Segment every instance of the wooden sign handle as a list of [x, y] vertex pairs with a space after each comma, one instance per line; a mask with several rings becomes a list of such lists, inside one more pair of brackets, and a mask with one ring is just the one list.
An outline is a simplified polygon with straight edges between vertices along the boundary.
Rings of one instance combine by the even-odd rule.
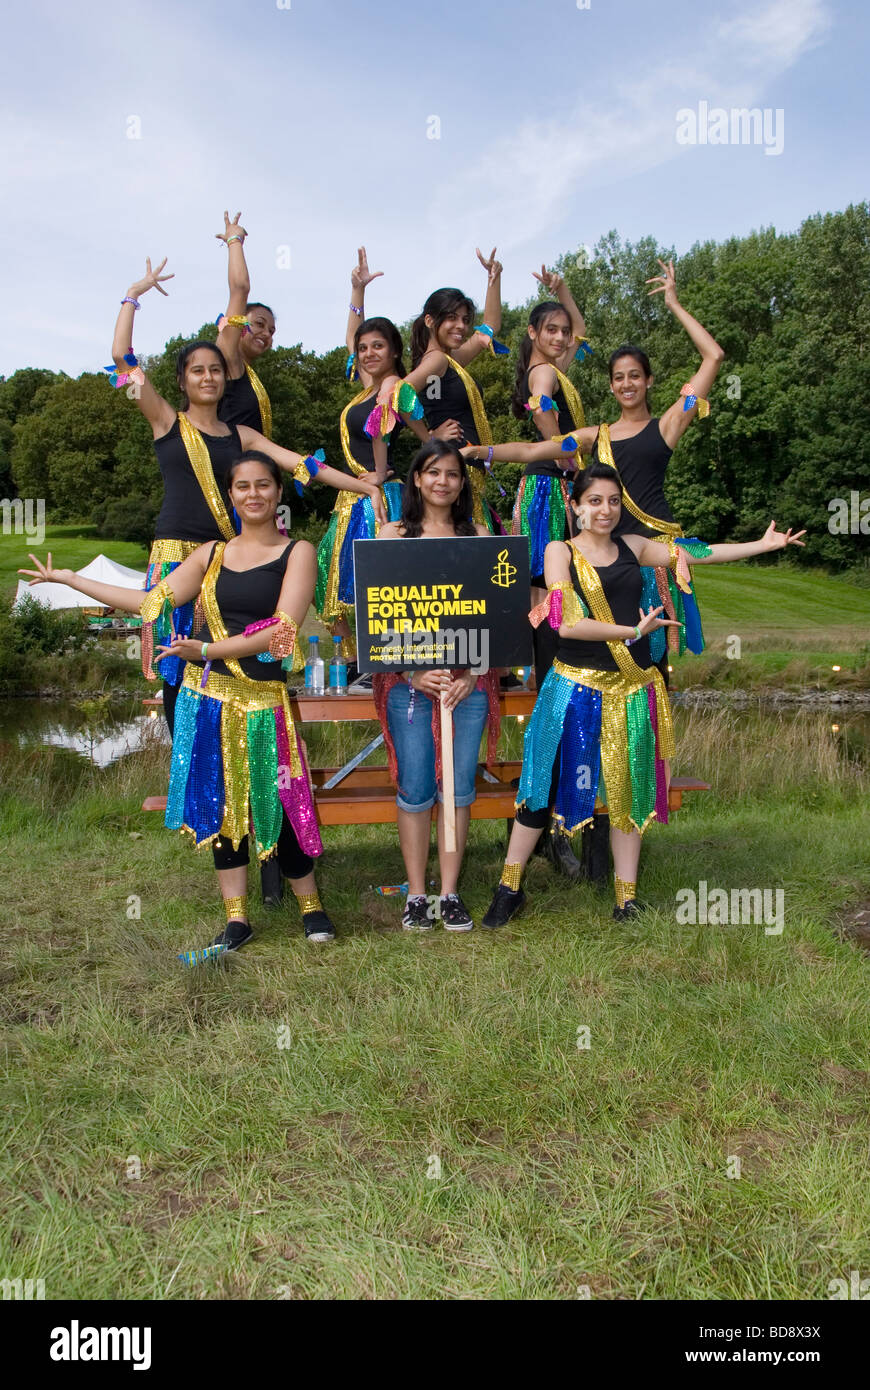
[[452, 712], [445, 707], [443, 701], [439, 701], [440, 709], [443, 817], [444, 821], [444, 848], [447, 853], [456, 853], [455, 797]]

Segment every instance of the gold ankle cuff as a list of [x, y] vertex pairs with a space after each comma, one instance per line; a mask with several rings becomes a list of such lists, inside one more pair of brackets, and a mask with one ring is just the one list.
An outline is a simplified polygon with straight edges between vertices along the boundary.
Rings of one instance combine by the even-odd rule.
[[523, 869], [522, 864], [515, 864], [505, 863], [500, 880], [500, 886], [504, 886], [515, 892], [519, 890]]
[[636, 883], [622, 880], [616, 874], [614, 877], [614, 886], [616, 901], [616, 905], [621, 908], [625, 906], [627, 902], [635, 900], [636, 896]]
[[247, 895], [224, 898], [223, 900], [228, 922], [232, 920], [246, 919], [247, 915]]
[[323, 911], [321, 901], [316, 890], [312, 893], [304, 894], [297, 894], [297, 899], [300, 909], [302, 915], [317, 911]]

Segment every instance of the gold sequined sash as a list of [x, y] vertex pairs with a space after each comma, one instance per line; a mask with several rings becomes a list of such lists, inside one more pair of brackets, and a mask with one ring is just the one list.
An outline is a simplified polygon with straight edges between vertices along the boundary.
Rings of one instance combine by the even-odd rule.
[[579, 393], [569, 378], [558, 369], [554, 367], [555, 373], [573, 420], [574, 429], [580, 429], [585, 427], [585, 415]]
[[492, 431], [485, 410], [479, 388], [465, 367], [447, 354], [446, 361], [456, 372], [465, 388], [478, 436], [478, 442], [488, 447], [493, 443]]
[[251, 366], [246, 363], [246, 374], [257, 398], [262, 424], [262, 432], [270, 441], [272, 437], [272, 415], [270, 399], [260, 379]]
[[[622, 501], [627, 510], [638, 520], [648, 527], [671, 537], [677, 537], [683, 534], [681, 526], [652, 516], [646, 513], [632, 500], [622, 483]], [[599, 431], [597, 444], [599, 461], [617, 470], [612, 448], [609, 425], [603, 422], [599, 427]]]
[[178, 417], [181, 437], [185, 447], [191, 467], [210, 511], [224, 539], [229, 540], [236, 534], [217, 484], [208, 450], [203, 436], [191, 423], [183, 413], [179, 412]]
[[[345, 460], [351, 472], [357, 477], [366, 476], [368, 470], [355, 459], [351, 451], [347, 417], [349, 410], [366, 399], [373, 394], [373, 387], [367, 387], [355, 395], [344, 408], [340, 417], [340, 431], [341, 445]], [[359, 494], [353, 494], [355, 499]]]

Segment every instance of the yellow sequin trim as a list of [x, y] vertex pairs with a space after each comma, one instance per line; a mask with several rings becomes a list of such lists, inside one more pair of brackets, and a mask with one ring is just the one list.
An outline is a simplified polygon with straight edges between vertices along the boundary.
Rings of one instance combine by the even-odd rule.
[[[492, 431], [484, 407], [481, 394], [476, 383], [464, 366], [448, 355], [446, 359], [448, 364], [453, 367], [462, 382], [467, 394], [480, 444], [490, 446], [493, 442]], [[472, 469], [472, 473], [479, 471]]]
[[246, 364], [246, 373], [249, 381], [256, 395], [262, 423], [262, 432], [270, 441], [272, 437], [272, 413], [270, 399], [259, 377], [250, 365]]
[[[633, 516], [651, 529], [660, 531], [671, 537], [677, 537], [683, 534], [681, 527], [674, 523], [670, 523], [646, 513], [635, 504], [622, 484], [622, 503]], [[598, 443], [598, 454], [600, 462], [616, 469], [610, 435], [609, 425], [603, 423], [599, 426]]]
[[172, 539], [157, 539], [153, 541], [149, 555], [148, 566], [166, 563], [180, 563], [195, 551], [202, 543]]
[[296, 894], [300, 910], [303, 915], [317, 911], [322, 911], [322, 903], [316, 890], [312, 893], [302, 894]]
[[519, 864], [515, 864], [505, 863], [500, 880], [500, 884], [515, 892], [519, 890], [523, 870], [523, 866]]
[[210, 511], [222, 535], [227, 541], [235, 535], [235, 530], [229, 517], [221, 494], [215, 479], [211, 461], [205, 441], [201, 433], [194, 427], [183, 413], [179, 412], [178, 418], [181, 436], [193, 471]]
[[[357, 477], [365, 476], [368, 470], [355, 459], [351, 451], [347, 417], [349, 410], [354, 406], [375, 395], [372, 387], [368, 387], [358, 393], [350, 400], [341, 413], [340, 420], [340, 432], [341, 446], [346, 463], [353, 474]], [[359, 494], [348, 494], [355, 499]]]
[[174, 609], [177, 605], [168, 579], [164, 579], [144, 595], [140, 608], [140, 615], [144, 623], [152, 623], [156, 621], [166, 602]]
[[557, 378], [576, 429], [585, 428], [585, 415], [580, 395], [576, 388], [567, 376], [558, 369], [554, 368]]
[[614, 887], [617, 906], [621, 908], [625, 906], [627, 902], [635, 900], [636, 894], [636, 883], [622, 880], [618, 876], [614, 875]]
[[247, 914], [247, 894], [234, 897], [228, 897], [223, 899], [227, 917], [227, 922], [233, 920], [246, 918]]
[[[627, 697], [650, 683], [654, 686], [656, 697], [659, 748], [662, 759], [673, 757], [675, 749], [670, 705], [663, 679], [657, 667], [652, 667], [645, 671], [637, 667], [639, 679], [633, 680], [620, 671], [601, 671], [588, 668], [574, 668], [555, 659], [552, 667], [557, 674], [579, 685], [586, 686], [598, 691], [604, 696], [612, 696], [624, 702]], [[608, 799], [611, 790], [608, 786]]]

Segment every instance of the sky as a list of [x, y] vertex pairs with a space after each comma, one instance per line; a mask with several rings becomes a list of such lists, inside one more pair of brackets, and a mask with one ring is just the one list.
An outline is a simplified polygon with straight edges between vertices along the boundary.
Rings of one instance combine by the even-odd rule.
[[[698, 241], [741, 235], [764, 225], [789, 232], [815, 212], [837, 210], [868, 197], [870, 5], [864, 0], [665, 0], [290, 0], [136, 0], [135, 4], [30, 0], [6, 12], [0, 65], [3, 331], [0, 335], [0, 375], [33, 365], [76, 374], [108, 363], [117, 304], [146, 262], [168, 256], [169, 299], [150, 291], [136, 317], [135, 348], [147, 353], [215, 318], [226, 306], [226, 251], [217, 239], [225, 209], [242, 212], [253, 297], [272, 305], [279, 321], [276, 342], [322, 351], [343, 341], [352, 266], [360, 243], [383, 276], [368, 290], [367, 309], [402, 322], [420, 311], [425, 296], [440, 285], [458, 285], [482, 305], [486, 277], [474, 254], [498, 246], [506, 302], [523, 303], [537, 288], [530, 272], [614, 229], [627, 241], [650, 235], [680, 255]], [[756, 107], [768, 112], [767, 144], [680, 142], [706, 109]]]

